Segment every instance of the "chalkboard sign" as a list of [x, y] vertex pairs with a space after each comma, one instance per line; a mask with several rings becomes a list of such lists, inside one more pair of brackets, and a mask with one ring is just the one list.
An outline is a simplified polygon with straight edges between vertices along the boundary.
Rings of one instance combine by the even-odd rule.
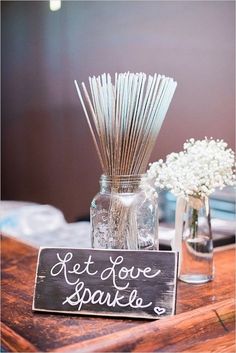
[[117, 316], [152, 319], [158, 319], [175, 313], [178, 253], [169, 251], [97, 250], [93, 249], [49, 248], [40, 248], [39, 253], [33, 303], [33, 310], [76, 314]]

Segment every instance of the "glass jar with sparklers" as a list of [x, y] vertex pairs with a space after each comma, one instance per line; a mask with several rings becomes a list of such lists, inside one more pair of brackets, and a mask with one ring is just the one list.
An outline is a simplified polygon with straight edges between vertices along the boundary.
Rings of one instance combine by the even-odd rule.
[[126, 249], [158, 250], [158, 207], [156, 198], [148, 199], [140, 187], [141, 175], [113, 176], [113, 177], [102, 175], [100, 181], [100, 191], [92, 201], [90, 211], [92, 243], [92, 247], [97, 248]]
[[76, 89], [86, 117], [103, 171], [101, 179], [101, 192], [93, 199], [91, 207], [91, 235], [93, 247], [125, 249], [158, 249], [157, 234], [158, 219], [157, 214], [157, 199], [147, 199], [144, 192], [140, 188], [141, 175], [145, 173], [150, 156], [173, 95], [177, 84], [173, 79], [161, 75], [147, 76], [143, 73], [134, 74], [128, 73], [115, 74], [115, 80], [114, 85], [109, 74], [89, 78], [90, 95], [84, 83], [82, 85], [85, 101], [83, 98], [78, 85], [75, 80]]

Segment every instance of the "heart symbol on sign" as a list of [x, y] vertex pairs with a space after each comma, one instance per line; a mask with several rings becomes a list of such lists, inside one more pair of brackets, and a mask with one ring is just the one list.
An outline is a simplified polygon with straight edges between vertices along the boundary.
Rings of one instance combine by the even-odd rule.
[[154, 312], [159, 316], [166, 312], [166, 309], [165, 308], [157, 307], [159, 306], [155, 307], [154, 308]]

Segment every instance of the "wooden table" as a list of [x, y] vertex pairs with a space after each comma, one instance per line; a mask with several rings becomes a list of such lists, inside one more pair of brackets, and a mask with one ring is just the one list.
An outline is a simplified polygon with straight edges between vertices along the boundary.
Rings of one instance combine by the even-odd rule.
[[202, 285], [191, 285], [179, 282], [177, 296], [177, 315], [154, 321], [83, 316], [37, 313], [33, 313], [31, 309], [35, 271], [38, 250], [18, 241], [13, 238], [2, 236], [2, 346], [6, 351], [23, 352], [33, 352], [37, 351], [46, 352], [69, 352], [73, 351], [82, 352], [150, 352], [154, 351], [169, 352], [235, 352], [234, 323], [234, 264], [235, 252], [233, 247], [227, 247], [215, 252], [215, 281]]

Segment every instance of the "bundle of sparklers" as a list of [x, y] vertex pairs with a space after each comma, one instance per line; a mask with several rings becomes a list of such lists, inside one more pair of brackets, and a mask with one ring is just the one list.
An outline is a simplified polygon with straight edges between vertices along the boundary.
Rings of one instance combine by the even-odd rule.
[[[110, 74], [106, 74], [96, 77], [89, 77], [90, 94], [83, 82], [82, 87], [85, 99], [82, 96], [76, 80], [75, 83], [77, 90], [94, 142], [104, 174], [109, 175], [128, 175], [141, 174], [145, 172], [152, 150], [176, 88], [177, 83], [171, 78], [160, 75], [147, 76], [143, 73], [121, 73], [115, 75], [115, 81], [113, 85]], [[86, 100], [89, 112], [86, 107], [85, 102]]]
[[[102, 168], [104, 174], [111, 177], [138, 175], [145, 173], [151, 153], [175, 91], [177, 83], [171, 78], [155, 74], [152, 76], [141, 73], [128, 73], [116, 73], [113, 84], [110, 74], [106, 74], [96, 77], [89, 77], [89, 91], [84, 83], [82, 83], [82, 93], [76, 80], [75, 81], [77, 92], [87, 120]], [[137, 232], [134, 226], [126, 226], [129, 222], [131, 211], [126, 209], [116, 197], [111, 204], [111, 217], [110, 228], [116, 238], [121, 239], [126, 227], [131, 232]], [[129, 246], [133, 248], [137, 247], [137, 241]], [[115, 185], [113, 191], [117, 192], [119, 185]], [[117, 247], [122, 247], [119, 240]], [[131, 239], [135, 238], [133, 233]], [[132, 224], [136, 223], [132, 220]]]

